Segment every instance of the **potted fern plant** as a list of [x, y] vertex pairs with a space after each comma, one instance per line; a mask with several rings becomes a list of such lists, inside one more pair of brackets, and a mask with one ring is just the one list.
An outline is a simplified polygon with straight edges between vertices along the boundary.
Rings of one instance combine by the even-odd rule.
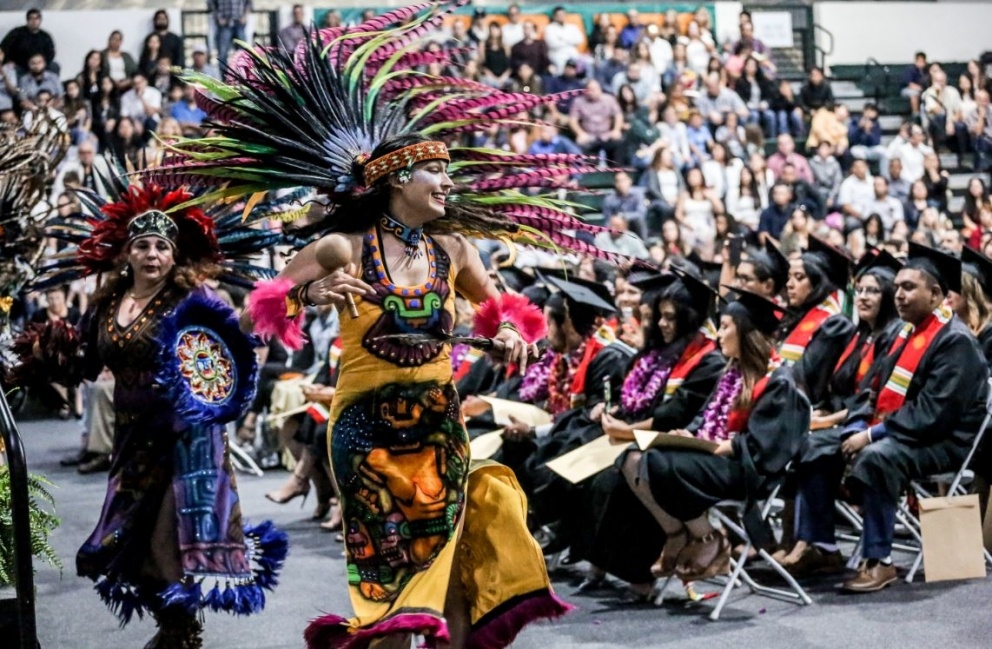
[[[55, 485], [45, 478], [34, 475], [28, 475], [30, 530], [32, 553], [61, 571], [63, 567], [62, 561], [50, 544], [49, 537], [61, 522], [54, 512], [54, 499], [49, 489]], [[10, 470], [8, 466], [4, 465], [0, 467], [0, 587], [11, 586], [16, 573], [13, 553], [14, 549], [11, 498]]]

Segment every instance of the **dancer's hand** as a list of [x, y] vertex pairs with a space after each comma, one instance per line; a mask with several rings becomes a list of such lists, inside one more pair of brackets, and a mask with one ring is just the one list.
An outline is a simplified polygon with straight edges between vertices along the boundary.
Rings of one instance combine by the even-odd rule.
[[539, 357], [539, 351], [536, 344], [527, 344], [518, 332], [508, 327], [500, 329], [494, 339], [496, 343], [495, 349], [491, 353], [497, 360], [507, 364], [516, 364], [521, 375], [525, 373], [529, 362]]
[[351, 263], [341, 269], [336, 270], [320, 279], [313, 282], [308, 288], [305, 298], [318, 305], [332, 304], [340, 311], [345, 308], [348, 295], [363, 297], [368, 297], [376, 294], [371, 286], [353, 275], [356, 269], [355, 265]]

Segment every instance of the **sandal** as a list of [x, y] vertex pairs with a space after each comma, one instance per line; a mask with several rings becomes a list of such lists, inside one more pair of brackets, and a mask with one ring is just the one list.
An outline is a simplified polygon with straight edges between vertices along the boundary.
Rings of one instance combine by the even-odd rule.
[[[651, 566], [650, 571], [655, 578], [664, 578], [669, 577], [675, 574], [678, 563], [678, 559], [681, 553], [688, 545], [688, 531], [684, 528], [679, 532], [668, 536], [661, 554], [656, 562]], [[681, 546], [673, 542], [677, 540], [681, 540]]]
[[713, 531], [700, 538], [693, 539], [684, 549], [680, 556], [676, 572], [683, 581], [702, 581], [718, 575], [728, 574], [730, 570], [730, 559], [731, 549], [729, 543], [724, 535], [717, 531]]

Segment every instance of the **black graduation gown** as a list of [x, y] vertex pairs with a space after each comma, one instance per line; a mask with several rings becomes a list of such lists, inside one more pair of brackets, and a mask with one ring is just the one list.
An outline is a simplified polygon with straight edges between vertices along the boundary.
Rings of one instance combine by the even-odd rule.
[[[872, 443], [859, 453], [852, 467], [849, 482], [852, 486], [869, 485], [896, 501], [912, 479], [938, 472], [957, 469], [966, 456], [984, 416], [989, 368], [976, 339], [958, 317], [954, 316], [937, 334], [924, 354], [908, 387], [904, 405], [886, 419], [887, 438]], [[850, 411], [847, 423], [869, 422], [874, 416], [875, 400], [873, 391], [866, 390], [861, 393]], [[889, 378], [898, 359], [898, 354], [891, 354], [880, 365], [877, 385], [881, 388]]]
[[[492, 361], [491, 356], [485, 355], [475, 362], [465, 376], [456, 383], [456, 389], [462, 401], [469, 396], [484, 395], [506, 400], [521, 401], [518, 391], [522, 380], [518, 373], [508, 378], [502, 368]], [[495, 423], [491, 410], [466, 421], [466, 429], [471, 440], [480, 435], [501, 428]]]
[[811, 403], [819, 407], [828, 395], [828, 387], [835, 367], [847, 345], [856, 330], [854, 323], [844, 314], [834, 314], [826, 319], [816, 331], [800, 358], [792, 368], [799, 388], [804, 391]]
[[619, 398], [625, 371], [635, 351], [622, 342], [615, 342], [602, 348], [591, 361], [587, 370], [584, 391], [585, 402], [583, 406], [560, 413], [555, 419], [555, 424], [550, 433], [542, 438], [524, 440], [517, 442], [506, 441], [494, 459], [511, 468], [531, 502], [532, 509], [539, 511], [546, 505], [553, 518], [558, 504], [552, 493], [544, 494], [549, 484], [556, 481], [558, 475], [545, 467], [546, 463], [594, 439], [586, 428], [572, 429], [568, 423], [581, 417], [592, 408], [604, 400], [604, 380], [609, 379], [611, 387], [611, 402], [616, 403]]
[[[594, 565], [630, 583], [646, 583], [652, 580], [649, 567], [657, 557], [665, 540], [663, 530], [631, 490], [620, 470], [625, 454], [618, 464], [590, 479], [577, 503], [581, 507], [569, 553], [569, 561], [588, 560]], [[726, 359], [718, 350], [705, 356], [668, 400], [661, 394], [656, 400], [652, 416], [652, 431], [668, 431], [688, 427], [701, 411], [726, 367]]]
[[[746, 500], [753, 506], [758, 499], [766, 495], [776, 481], [784, 474], [786, 466], [795, 458], [809, 430], [811, 410], [808, 399], [798, 387], [792, 371], [788, 368], [779, 368], [773, 372], [764, 391], [753, 405], [745, 429], [732, 441], [733, 455], [729, 457], [674, 449], [652, 449], [643, 454], [640, 477], [648, 480], [653, 497], [664, 510], [679, 520], [686, 521], [698, 518], [717, 502], [727, 499]], [[767, 530], [752, 516], [747, 516], [745, 521], [749, 534], [756, 545], [765, 547], [772, 540]]]
[[[820, 407], [828, 412], [835, 413], [849, 407], [851, 402], [859, 391], [856, 381], [856, 374], [862, 360], [861, 350], [864, 338], [869, 333], [859, 329], [856, 333], [861, 339], [852, 353], [839, 368], [831, 374], [828, 384], [828, 392], [825, 396]], [[872, 365], [877, 366], [879, 362], [889, 351], [904, 323], [895, 317], [878, 332], [872, 344], [874, 351], [873, 356], [874, 360]], [[870, 367], [866, 377], [871, 373]]]

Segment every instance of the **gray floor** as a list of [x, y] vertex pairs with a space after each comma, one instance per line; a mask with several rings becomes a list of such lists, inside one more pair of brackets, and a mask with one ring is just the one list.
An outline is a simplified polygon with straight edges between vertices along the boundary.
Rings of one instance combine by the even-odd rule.
[[[527, 649], [684, 646], [688, 640], [701, 647], [992, 647], [992, 581], [908, 585], [902, 582], [873, 596], [847, 597], [836, 594], [830, 581], [813, 584], [810, 589], [815, 605], [802, 608], [757, 597], [736, 598], [726, 610], [724, 619], [714, 624], [706, 619], [707, 605], [688, 607], [679, 603], [659, 609], [650, 607], [626, 608], [612, 602], [607, 595], [597, 598], [570, 596], [578, 577], [571, 571], [555, 575], [557, 592], [579, 608], [560, 622], [534, 625], [521, 634], [514, 646]], [[77, 443], [78, 426], [74, 422], [27, 421], [20, 424], [32, 470], [47, 476], [57, 484], [56, 497], [63, 522], [53, 542], [66, 564], [65, 574], [40, 566], [37, 575], [39, 634], [43, 648], [100, 649], [141, 647], [154, 630], [147, 620], [120, 630], [87, 581], [74, 576], [73, 559], [76, 548], [92, 529], [103, 498], [105, 476], [84, 476], [58, 466], [58, 459]], [[264, 500], [263, 493], [279, 484], [286, 474], [274, 471], [263, 478], [242, 477], [239, 484], [247, 519], [271, 518], [290, 533], [292, 547], [279, 590], [270, 597], [265, 614], [246, 619], [214, 614], [207, 618], [206, 647], [301, 648], [303, 629], [309, 619], [324, 612], [349, 613], [340, 546], [308, 520], [313, 503], [279, 506]]]

